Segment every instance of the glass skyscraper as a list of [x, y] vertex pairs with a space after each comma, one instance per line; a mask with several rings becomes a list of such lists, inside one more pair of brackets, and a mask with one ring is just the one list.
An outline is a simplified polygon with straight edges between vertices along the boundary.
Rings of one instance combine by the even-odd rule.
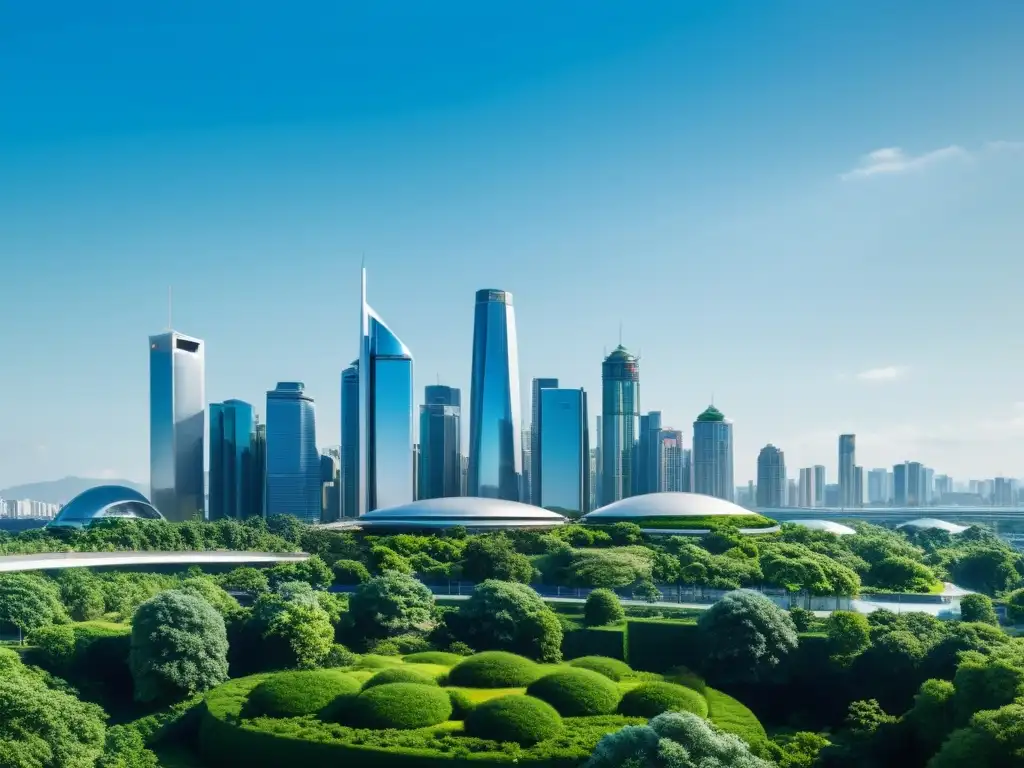
[[263, 476], [262, 468], [257, 466], [256, 445], [256, 421], [254, 407], [246, 402], [233, 399], [209, 405], [209, 454], [210, 458], [208, 506], [208, 519], [217, 520], [226, 518], [239, 519], [262, 514], [261, 495], [257, 497], [257, 487]]
[[559, 383], [557, 378], [533, 378], [532, 386], [531, 414], [529, 448], [529, 468], [524, 463], [524, 472], [528, 479], [524, 486], [528, 491], [522, 499], [529, 503], [537, 504], [533, 489], [539, 485], [541, 469], [541, 449], [538, 432], [539, 414], [541, 401], [540, 396], [541, 390], [548, 388], [558, 388]]
[[757, 462], [757, 475], [756, 506], [760, 508], [775, 509], [786, 506], [788, 489], [785, 465], [783, 452], [773, 445], [769, 444], [760, 450]]
[[733, 480], [733, 459], [732, 426], [720, 411], [712, 405], [698, 416], [693, 426], [694, 432], [692, 452], [693, 480], [693, 491], [732, 502], [735, 491]]
[[462, 483], [461, 438], [461, 393], [459, 389], [440, 385], [430, 385], [425, 388], [425, 402], [420, 408], [418, 498], [425, 499], [460, 496]]
[[498, 498], [516, 501], [520, 499], [522, 466], [519, 376], [515, 318], [512, 293], [499, 290], [485, 289], [476, 292], [471, 381], [469, 465], [467, 483], [469, 496]]
[[361, 337], [359, 365], [360, 417], [360, 449], [358, 514], [411, 502], [414, 498], [414, 479], [415, 475], [413, 425], [414, 416], [413, 359], [409, 350], [366, 301], [366, 269], [362, 270]]
[[683, 447], [683, 435], [682, 430], [662, 429], [659, 435], [661, 466], [661, 484], [659, 490], [663, 492], [688, 492], [690, 488], [690, 451]]
[[539, 477], [540, 481], [535, 487], [535, 504], [575, 519], [589, 512], [590, 478], [590, 451], [586, 392], [582, 389], [542, 388], [540, 392], [539, 422], [536, 431], [539, 435], [541, 462]]
[[857, 504], [855, 488], [855, 467], [856, 463], [855, 456], [856, 439], [854, 434], [844, 434], [839, 436], [838, 455], [839, 503], [840, 508], [856, 508]]
[[205, 343], [199, 339], [171, 331], [150, 338], [150, 478], [152, 503], [167, 520], [182, 521], [204, 516], [205, 508]]
[[275, 390], [267, 391], [267, 515], [283, 514], [292, 515], [307, 523], [318, 523], [321, 516], [321, 473], [320, 454], [316, 446], [315, 409], [313, 398], [304, 392], [304, 384], [300, 382], [279, 382]]
[[341, 403], [340, 490], [339, 499], [341, 515], [345, 517], [354, 517], [358, 515], [359, 501], [360, 398], [358, 359], [343, 371], [341, 379]]
[[660, 492], [662, 483], [662, 458], [661, 453], [662, 413], [658, 411], [653, 411], [640, 417], [640, 422], [636, 453], [636, 464], [637, 470], [633, 480], [633, 494], [637, 495]]
[[637, 358], [620, 345], [602, 362], [602, 390], [601, 451], [602, 477], [600, 506], [606, 505], [630, 496], [633, 490], [634, 452], [639, 430], [639, 367]]

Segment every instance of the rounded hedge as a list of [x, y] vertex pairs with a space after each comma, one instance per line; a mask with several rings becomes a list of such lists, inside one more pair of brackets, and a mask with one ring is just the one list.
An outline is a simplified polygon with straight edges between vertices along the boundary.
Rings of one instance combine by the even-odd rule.
[[633, 674], [633, 670], [623, 661], [609, 657], [599, 656], [584, 656], [570, 661], [569, 666], [590, 670], [598, 673], [613, 681], [617, 682]]
[[447, 684], [459, 687], [492, 688], [525, 687], [541, 676], [542, 670], [536, 663], [527, 658], [503, 651], [488, 651], [466, 658], [451, 669]]
[[249, 694], [242, 715], [248, 719], [263, 716], [280, 718], [299, 717], [319, 712], [339, 696], [359, 691], [359, 682], [351, 676], [336, 670], [310, 670], [302, 671], [280, 672], [259, 683]]
[[469, 712], [464, 722], [465, 732], [470, 736], [502, 742], [514, 742], [524, 745], [531, 745], [559, 735], [563, 730], [562, 718], [551, 705], [532, 696], [513, 694], [489, 700], [478, 705]]
[[447, 689], [448, 694], [452, 705], [452, 711], [451, 720], [464, 720], [466, 716], [476, 705], [469, 696], [464, 691], [457, 689]]
[[402, 667], [388, 667], [375, 674], [362, 685], [362, 691], [381, 685], [396, 683], [411, 683], [434, 686], [438, 683], [433, 679], [413, 669]]
[[618, 686], [609, 679], [597, 672], [582, 668], [569, 668], [546, 675], [533, 682], [527, 689], [527, 694], [550, 704], [564, 717], [579, 717], [614, 714], [620, 698]]
[[698, 692], [677, 684], [662, 682], [649, 682], [641, 685], [627, 692], [621, 699], [618, 710], [621, 715], [650, 718], [665, 712], [676, 711], [689, 712], [706, 718], [709, 712], [707, 701]]
[[442, 666], [451, 667], [464, 660], [465, 657], [455, 653], [444, 652], [440, 651], [424, 651], [405, 655], [404, 660], [408, 663], [434, 664]]
[[358, 669], [381, 669], [389, 667], [399, 666], [403, 663], [401, 659], [397, 657], [384, 656], [375, 654], [365, 654], [359, 657], [359, 661], [353, 666]]
[[399, 682], [375, 686], [361, 693], [355, 700], [342, 708], [353, 726], [375, 729], [415, 729], [439, 724], [448, 720], [452, 713], [452, 706], [448, 693], [438, 686], [404, 682]]
[[592, 591], [588, 596], [584, 605], [584, 623], [588, 626], [605, 626], [622, 621], [625, 617], [625, 613], [619, 598], [611, 589], [599, 588]]

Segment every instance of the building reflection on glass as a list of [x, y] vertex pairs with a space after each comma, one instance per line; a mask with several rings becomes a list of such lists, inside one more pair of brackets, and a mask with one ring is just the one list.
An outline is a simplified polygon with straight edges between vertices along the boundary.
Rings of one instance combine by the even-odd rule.
[[576, 519], [589, 511], [590, 479], [590, 452], [586, 392], [582, 389], [567, 389], [545, 388], [540, 391], [540, 401], [538, 430], [540, 446], [540, 465], [539, 482], [535, 488], [536, 504], [544, 508]]
[[362, 271], [361, 342], [358, 370], [361, 399], [360, 426], [359, 515], [377, 509], [410, 503], [414, 500], [413, 401], [413, 359], [410, 351], [366, 301], [366, 269]]
[[471, 383], [469, 462], [467, 484], [468, 495], [518, 501], [520, 497], [522, 468], [520, 399], [517, 342], [512, 294], [506, 291], [486, 289], [476, 292]]
[[424, 499], [461, 496], [462, 485], [461, 434], [461, 394], [459, 389], [441, 385], [430, 385], [425, 388], [425, 402], [420, 408], [420, 431], [418, 481], [418, 499]]
[[205, 506], [205, 344], [199, 339], [171, 331], [150, 337], [150, 477], [152, 503], [168, 521], [182, 521], [204, 516]]
[[340, 489], [339, 500], [341, 517], [354, 517], [358, 515], [359, 499], [359, 446], [360, 424], [360, 400], [358, 359], [343, 371], [341, 379], [341, 404]]
[[262, 514], [262, 494], [257, 493], [262, 474], [258, 454], [255, 410], [251, 404], [240, 400], [231, 399], [220, 403], [212, 403], [209, 407], [209, 452], [210, 458], [208, 508], [208, 520], [229, 519], [239, 519]]
[[726, 500], [732, 502], [735, 491], [733, 480], [733, 459], [732, 426], [718, 409], [711, 405], [698, 416], [693, 426], [692, 468], [694, 492]]
[[305, 393], [303, 382], [279, 382], [275, 390], [267, 391], [267, 515], [285, 514], [294, 516], [307, 523], [318, 523], [321, 516], [321, 475], [320, 454], [316, 446], [315, 409], [313, 398]]
[[639, 360], [620, 345], [603, 360], [602, 366], [601, 469], [601, 506], [606, 505], [630, 496], [633, 491], [633, 475], [635, 468], [634, 452], [639, 430]]

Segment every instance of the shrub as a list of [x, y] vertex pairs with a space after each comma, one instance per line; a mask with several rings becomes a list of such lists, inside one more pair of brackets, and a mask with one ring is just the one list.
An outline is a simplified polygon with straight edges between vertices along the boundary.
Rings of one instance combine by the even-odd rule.
[[358, 587], [350, 599], [348, 617], [355, 635], [361, 638], [374, 639], [430, 630], [434, 624], [433, 615], [434, 597], [428, 588], [410, 576], [395, 572], [373, 578]]
[[426, 651], [409, 654], [405, 656], [404, 660], [409, 663], [434, 664], [442, 666], [451, 667], [457, 664], [463, 660], [463, 656], [453, 653], [438, 651]]
[[561, 659], [562, 628], [554, 613], [530, 587], [520, 584], [488, 580], [477, 586], [470, 598], [463, 603], [453, 618], [455, 634], [474, 648], [486, 650], [506, 650], [543, 661], [553, 662]]
[[279, 648], [288, 650], [283, 656], [287, 659], [287, 665], [305, 669], [311, 669], [321, 665], [331, 652], [335, 633], [327, 612], [317, 605], [309, 605], [298, 602], [286, 604], [285, 609], [277, 613], [264, 633], [264, 637], [276, 642]]
[[369, 644], [367, 648], [367, 652], [385, 656], [402, 655], [427, 651], [431, 650], [431, 645], [424, 637], [414, 634], [404, 634], [399, 636], [377, 640]]
[[470, 711], [475, 707], [475, 703], [464, 691], [457, 689], [448, 689], [448, 693], [452, 706], [452, 714], [449, 719], [456, 720], [464, 720]]
[[49, 624], [64, 623], [68, 620], [67, 614], [59, 599], [59, 593], [55, 584], [44, 578], [32, 574], [16, 573], [0, 573], [0, 624], [10, 624], [16, 626], [23, 632], [30, 632]]
[[352, 585], [360, 585], [370, 580], [370, 574], [366, 567], [359, 561], [342, 559], [335, 562], [332, 567], [334, 579], [334, 584], [347, 586]]
[[870, 645], [870, 625], [865, 615], [848, 611], [836, 611], [831, 614], [826, 622], [826, 628], [831, 653], [838, 656], [853, 656]]
[[355, 726], [377, 729], [415, 729], [439, 724], [448, 720], [452, 712], [452, 704], [447, 692], [436, 685], [422, 685], [417, 683], [397, 682], [372, 687], [359, 695], [350, 714]]
[[789, 613], [795, 627], [798, 632], [807, 632], [810, 628], [814, 618], [814, 614], [812, 611], [796, 606], [789, 607]]
[[625, 662], [615, 659], [599, 656], [585, 656], [569, 661], [569, 666], [590, 670], [598, 673], [613, 681], [617, 682], [632, 674], [632, 670]]
[[401, 659], [396, 657], [382, 656], [371, 654], [363, 654], [358, 660], [354, 666], [358, 669], [379, 669], [401, 665], [402, 663]]
[[375, 674], [362, 685], [364, 691], [376, 686], [395, 683], [412, 683], [424, 685], [438, 685], [435, 680], [416, 670], [398, 666], [383, 669]]
[[617, 685], [602, 674], [583, 668], [570, 668], [546, 675], [531, 683], [527, 689], [527, 694], [551, 704], [562, 716], [573, 717], [613, 714], [620, 699]]
[[515, 694], [500, 697], [481, 703], [470, 711], [465, 720], [465, 730], [468, 735], [500, 742], [514, 742], [523, 745], [530, 745], [559, 735], [564, 730], [560, 715], [550, 704], [529, 696]]
[[359, 656], [347, 648], [343, 645], [335, 643], [323, 661], [323, 666], [327, 668], [340, 667], [348, 667], [357, 664], [359, 660]]
[[257, 685], [249, 694], [243, 713], [243, 717], [250, 718], [263, 716], [280, 718], [297, 717], [317, 713], [339, 696], [359, 691], [359, 684], [356, 679], [344, 673], [332, 670], [313, 670], [276, 673]]
[[708, 716], [708, 706], [706, 700], [697, 692], [677, 684], [662, 682], [650, 682], [641, 685], [625, 693], [618, 707], [619, 713], [628, 716], [652, 718], [665, 712], [690, 712], [703, 717]]
[[966, 622], [979, 622], [992, 625], [998, 625], [998, 620], [990, 598], [984, 595], [975, 593], [963, 596], [960, 601], [961, 619]]
[[625, 612], [617, 595], [611, 589], [596, 589], [589, 594], [584, 605], [584, 623], [588, 626], [604, 626], [621, 622], [625, 617]]
[[448, 680], [449, 685], [461, 687], [482, 688], [502, 688], [527, 686], [542, 674], [541, 668], [529, 659], [506, 652], [491, 651], [477, 654], [462, 661], [451, 669]]

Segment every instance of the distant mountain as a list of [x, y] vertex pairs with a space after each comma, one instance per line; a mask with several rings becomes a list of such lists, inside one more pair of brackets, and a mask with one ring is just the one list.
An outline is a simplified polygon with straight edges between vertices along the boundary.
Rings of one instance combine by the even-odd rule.
[[122, 485], [136, 490], [148, 497], [150, 490], [148, 486], [122, 479], [107, 479], [72, 477], [66, 477], [59, 480], [46, 481], [15, 486], [0, 490], [0, 498], [9, 499], [29, 499], [42, 502], [62, 504], [67, 502], [82, 492], [91, 488], [102, 485]]

